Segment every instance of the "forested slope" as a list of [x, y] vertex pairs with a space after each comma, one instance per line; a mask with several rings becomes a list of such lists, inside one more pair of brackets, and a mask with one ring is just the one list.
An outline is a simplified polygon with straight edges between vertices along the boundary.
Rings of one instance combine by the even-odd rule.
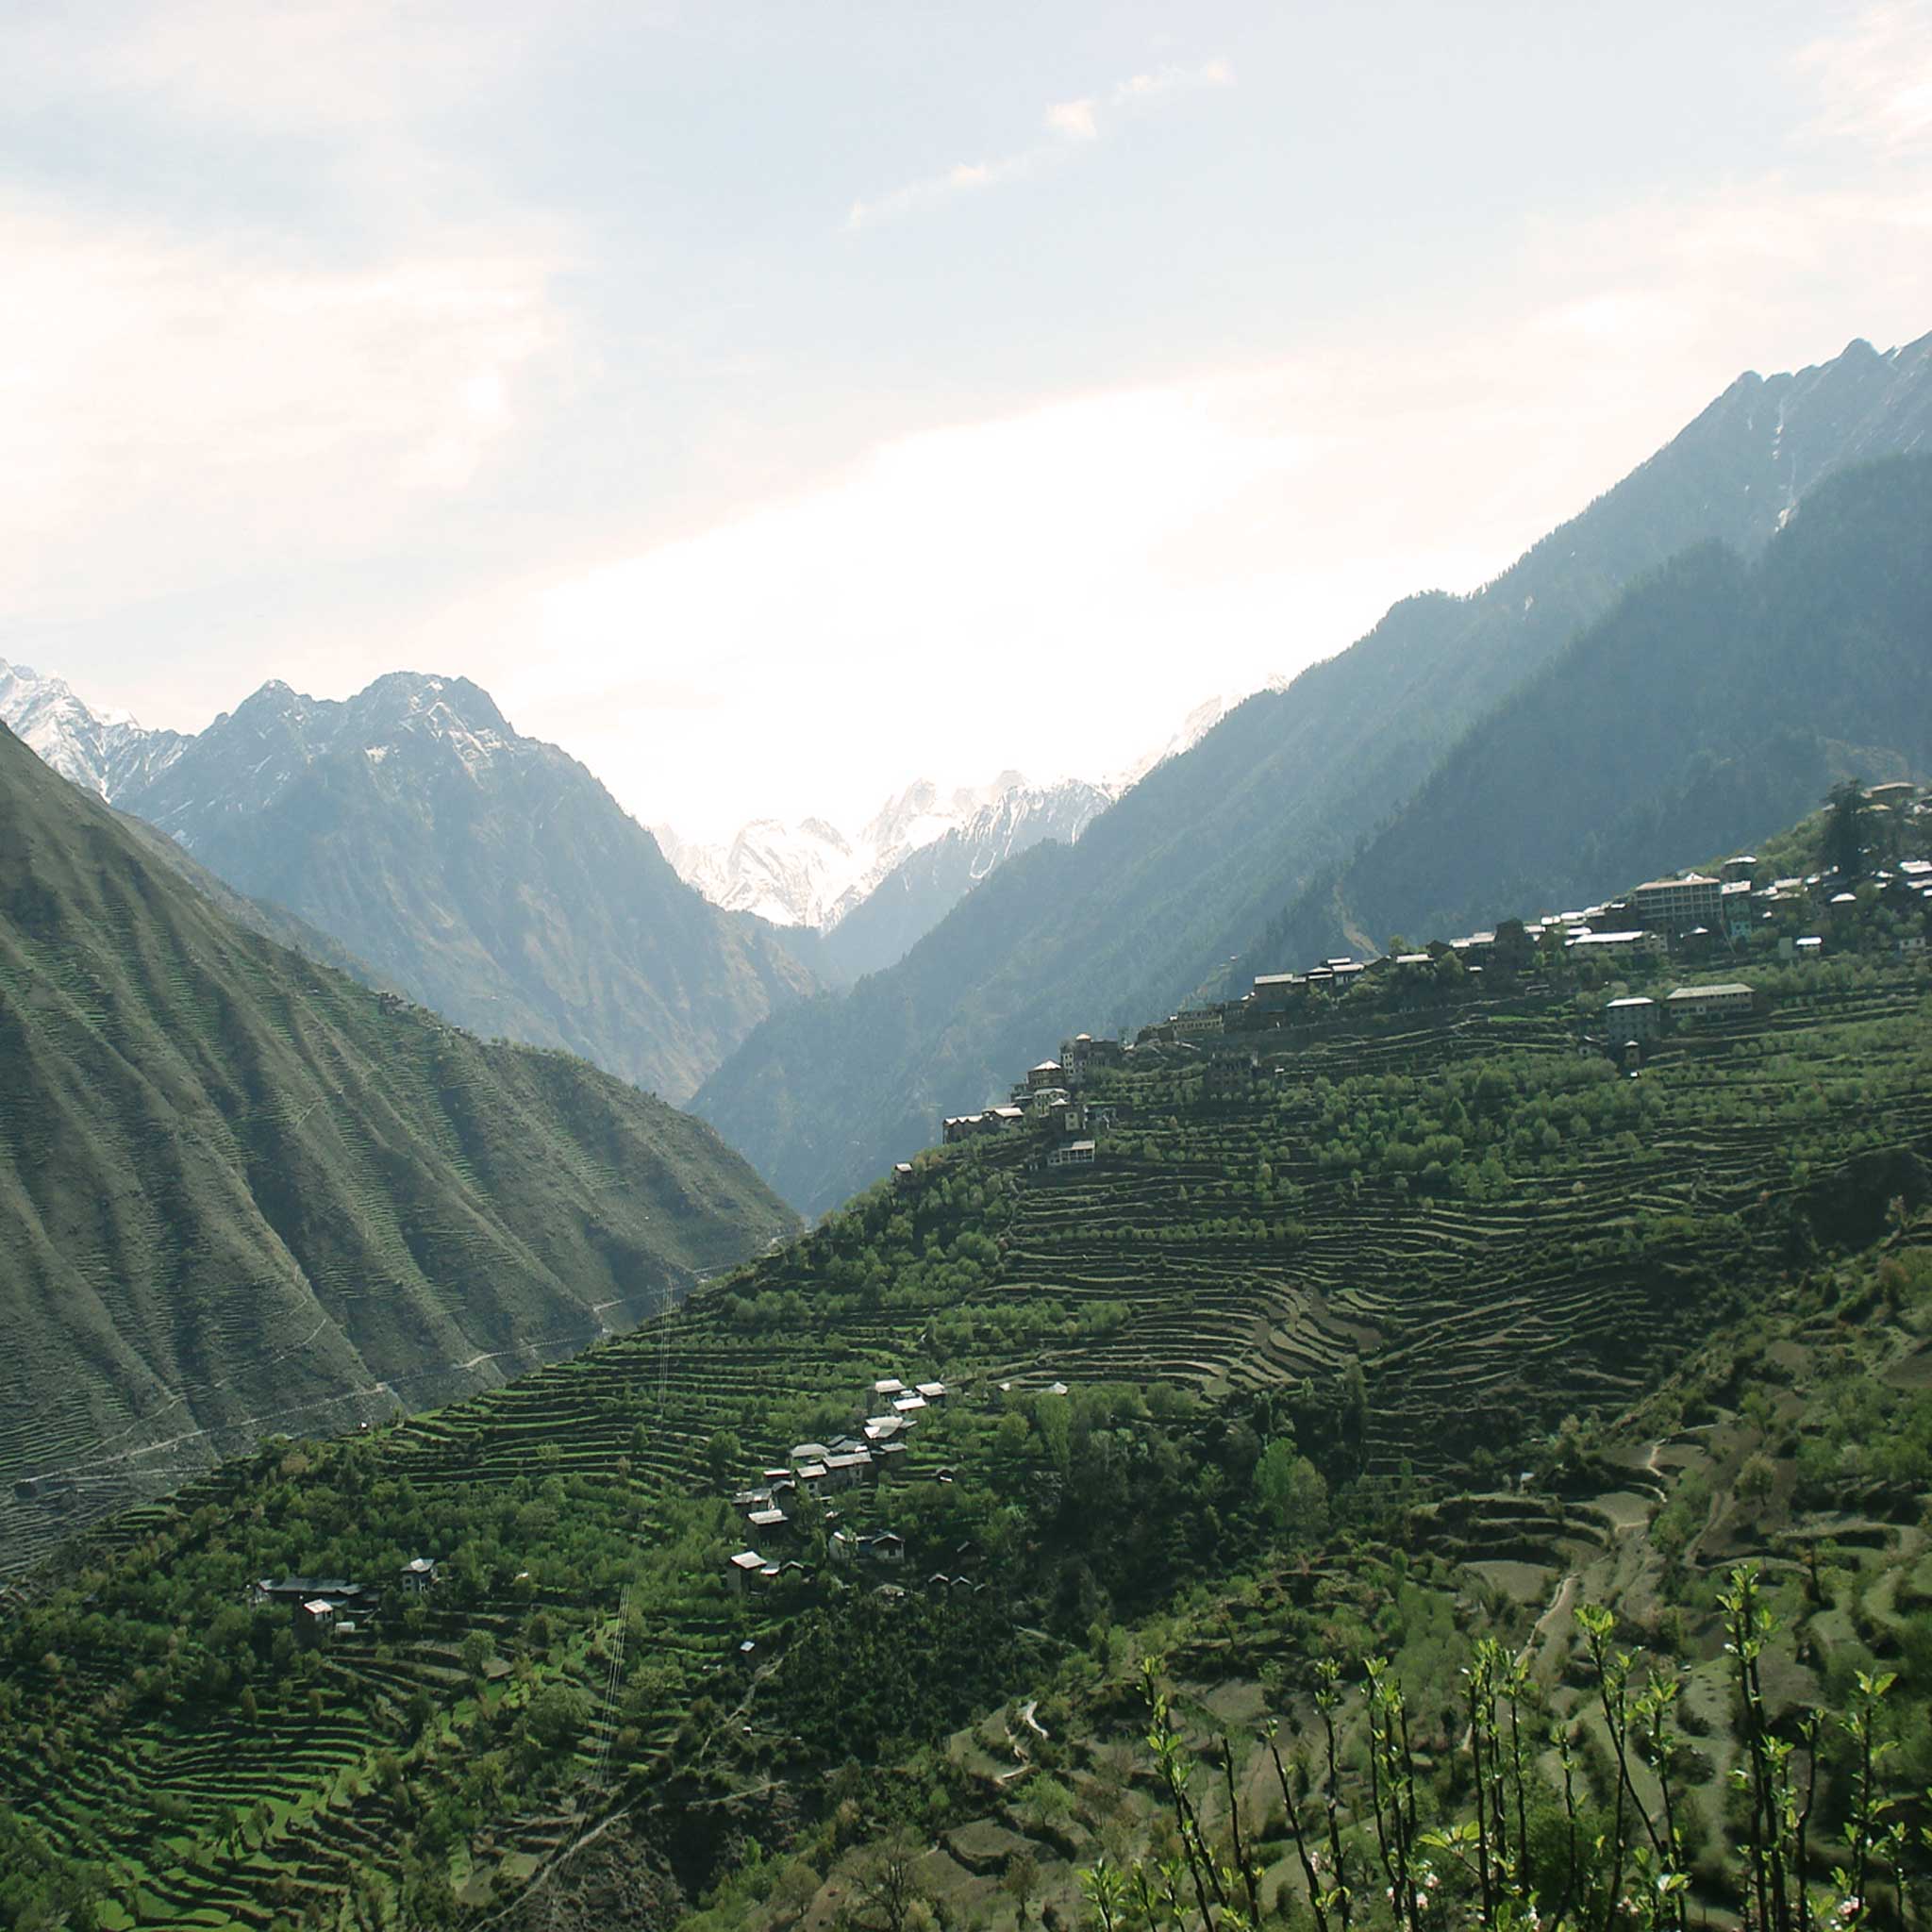
[[277, 1426], [325, 1430], [451, 1397], [633, 1322], [788, 1229], [788, 1211], [708, 1127], [567, 1057], [484, 1043], [233, 924], [107, 807], [49, 771], [9, 732], [0, 732], [0, 1318], [13, 1357], [0, 1403], [0, 1568], [14, 1566], [65, 1524], [163, 1487]]
[[821, 1210], [930, 1139], [939, 1115], [977, 1108], [1068, 1033], [1165, 1010], [1222, 972], [1303, 889], [1413, 794], [1470, 726], [1608, 609], [1624, 587], [1705, 541], [1755, 553], [1817, 481], [1847, 463], [1915, 446], [1932, 430], [1932, 337], [1885, 357], [1857, 342], [1832, 363], [1793, 375], [1741, 377], [1663, 450], [1482, 590], [1464, 597], [1435, 593], [1406, 600], [1353, 648], [1240, 707], [1191, 751], [1162, 765], [1088, 828], [1075, 847], [1044, 846], [999, 869], [896, 966], [853, 990], [774, 1015], [707, 1082], [694, 1103], [790, 1201]]
[[1407, 807], [1338, 872], [1321, 879], [1242, 954], [1228, 983], [1333, 955], [1351, 928], [1372, 939], [1451, 937], [1497, 920], [1587, 904], [1622, 883], [1750, 844], [1791, 823], [1841, 774], [1874, 782], [1932, 771], [1932, 456], [1862, 466], [1822, 485], [1755, 563], [1712, 544], [1673, 560], [1472, 731]]

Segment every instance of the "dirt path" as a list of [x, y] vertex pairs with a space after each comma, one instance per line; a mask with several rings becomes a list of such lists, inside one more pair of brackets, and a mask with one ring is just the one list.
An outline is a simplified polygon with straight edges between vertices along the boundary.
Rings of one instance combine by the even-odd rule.
[[[1003, 1786], [1027, 1774], [1034, 1768], [1024, 1741], [1015, 1735], [1011, 1722], [1005, 1724], [1007, 1742], [1018, 1761], [1013, 1768], [998, 1774], [994, 1780], [995, 1785]], [[1044, 1740], [1049, 1735], [1037, 1720], [1038, 1699], [1029, 1699], [1019, 1710], [1020, 1723]]]
[[1518, 1657], [1519, 1665], [1532, 1662], [1558, 1619], [1570, 1613], [1574, 1607], [1580, 1580], [1580, 1573], [1572, 1571], [1561, 1578], [1550, 1603], [1533, 1626]]

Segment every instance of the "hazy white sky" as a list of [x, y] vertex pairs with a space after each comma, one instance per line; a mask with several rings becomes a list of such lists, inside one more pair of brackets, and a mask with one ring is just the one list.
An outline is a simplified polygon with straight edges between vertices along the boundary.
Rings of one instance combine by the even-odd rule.
[[575, 751], [642, 817], [713, 835], [758, 813], [858, 819], [908, 778], [1103, 773], [1162, 739], [1199, 698], [1243, 691], [1343, 646], [1405, 591], [1476, 584], [1649, 452], [1741, 370], [1802, 366], [1863, 335], [1884, 348], [1932, 329], [1932, 8], [1789, 4], [1004, 6], [375, 4], [375, 0], [10, 7], [0, 19], [0, 650], [154, 723], [195, 729], [271, 675], [333, 696], [398, 666], [467, 675], [492, 689], [516, 724]]

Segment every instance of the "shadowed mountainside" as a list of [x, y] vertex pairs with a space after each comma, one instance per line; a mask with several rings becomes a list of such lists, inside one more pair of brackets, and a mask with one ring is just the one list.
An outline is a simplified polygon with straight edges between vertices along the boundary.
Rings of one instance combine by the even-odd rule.
[[[1167, 1010], [1224, 973], [1287, 905], [1413, 796], [1466, 732], [1610, 608], [1623, 590], [1701, 542], [1756, 555], [1816, 484], [1843, 466], [1922, 445], [1932, 429], [1932, 336], [1885, 356], [1857, 341], [1833, 362], [1796, 375], [1740, 377], [1669, 445], [1491, 583], [1467, 597], [1434, 592], [1404, 601], [1353, 648], [1239, 707], [1190, 751], [1159, 766], [1068, 847], [1046, 844], [997, 870], [899, 963], [840, 997], [820, 997], [769, 1018], [707, 1082], [695, 1103], [784, 1194], [809, 1212], [824, 1208], [932, 1138], [940, 1115], [976, 1109], [1067, 1034]], [[1604, 729], [1594, 718], [1568, 721], [1574, 731]]]
[[455, 1396], [643, 1318], [704, 1275], [754, 1254], [793, 1224], [782, 1205], [705, 1125], [563, 1055], [487, 1044], [235, 924], [108, 808], [53, 774], [7, 730], [0, 736], [0, 1314], [14, 1359], [0, 1403], [0, 1567], [18, 1562], [62, 1526], [182, 1478], [273, 1427], [325, 1430]]

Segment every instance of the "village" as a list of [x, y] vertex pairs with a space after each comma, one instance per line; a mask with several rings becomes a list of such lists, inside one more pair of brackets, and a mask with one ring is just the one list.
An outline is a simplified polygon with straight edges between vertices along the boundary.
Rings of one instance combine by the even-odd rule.
[[[907, 1539], [891, 1527], [865, 1530], [847, 1526], [847, 1509], [887, 1482], [905, 1479], [911, 1433], [928, 1416], [958, 1399], [958, 1391], [941, 1380], [907, 1384], [896, 1376], [883, 1376], [871, 1383], [869, 1406], [877, 1411], [863, 1418], [858, 1434], [794, 1444], [784, 1460], [762, 1469], [756, 1483], [734, 1493], [730, 1500], [755, 1540], [727, 1558], [724, 1577], [734, 1591], [814, 1581], [814, 1567], [800, 1554], [770, 1554], [823, 1548], [824, 1560], [843, 1571], [862, 1566], [880, 1574], [874, 1593], [891, 1601], [906, 1593], [888, 1574], [902, 1570], [907, 1557]], [[969, 1575], [940, 1571], [925, 1579], [928, 1590], [983, 1594], [987, 1586]], [[943, 1466], [929, 1473], [931, 1480], [948, 1485], [954, 1473]]]
[[[1768, 877], [1754, 853], [1726, 858], [1713, 874], [1692, 872], [1645, 881], [1619, 899], [1526, 920], [1511, 919], [1456, 939], [1371, 958], [1329, 957], [1305, 970], [1257, 974], [1241, 998], [1183, 1008], [1140, 1029], [1131, 1042], [1077, 1034], [1014, 1083], [1007, 1102], [941, 1121], [943, 1146], [1031, 1130], [1042, 1173], [1091, 1166], [1111, 1110], [1091, 1099], [1091, 1075], [1173, 1052], [1200, 1057], [1208, 1091], [1237, 1094], [1258, 1067], [1259, 1053], [1283, 1051], [1377, 1012], [1441, 1012], [1502, 993], [1545, 995], [1613, 979], [1649, 982], [1754, 960], [1814, 965], [1850, 943], [1874, 907], [1892, 914], [1899, 954], [1924, 954], [1932, 924], [1932, 858], [1900, 858], [1854, 877], [1832, 868], [1802, 875]], [[1742, 979], [1676, 983], [1656, 992], [1613, 990], [1587, 1024], [1581, 1042], [1634, 1070], [1657, 1041], [1679, 1030], [1750, 1015], [1761, 1007], [1761, 991]], [[1894, 843], [1924, 845], [1932, 806], [1920, 787], [1899, 780], [1868, 788], [1864, 806]], [[913, 1165], [903, 1161], [893, 1170], [896, 1183], [909, 1184]]]

